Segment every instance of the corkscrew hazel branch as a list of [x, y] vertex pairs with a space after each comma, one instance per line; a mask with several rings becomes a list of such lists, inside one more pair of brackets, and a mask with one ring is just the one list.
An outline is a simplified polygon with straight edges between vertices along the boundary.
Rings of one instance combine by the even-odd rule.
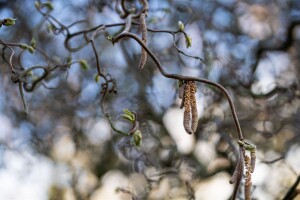
[[[165, 71], [162, 66], [160, 62], [153, 52], [139, 39], [139, 37], [134, 34], [130, 33], [124, 33], [117, 36], [118, 37], [111, 38], [111, 42], [114, 44], [118, 42], [120, 40], [124, 38], [128, 38], [128, 37], [133, 39], [137, 42], [146, 50], [148, 54], [153, 60], [157, 67], [161, 73], [161, 74], [167, 78], [184, 81], [195, 81], [207, 84], [215, 87], [219, 89], [225, 96], [226, 97], [230, 107], [231, 112], [235, 125], [237, 132], [238, 137], [240, 141], [244, 141], [244, 139], [239, 122], [235, 109], [233, 102], [228, 91], [221, 85], [212, 81], [203, 78], [199, 78], [188, 76], [184, 76], [176, 74], [170, 74]], [[232, 199], [235, 199], [237, 194], [240, 183], [242, 178], [243, 164], [241, 160], [243, 157], [242, 158], [240, 154], [239, 160], [237, 165], [238, 173], [236, 174], [235, 187]], [[241, 148], [240, 146], [240, 150], [244, 150]]]
[[[118, 9], [117, 10], [118, 13], [120, 13], [120, 17], [123, 18], [125, 18], [129, 16], [127, 15], [133, 14], [133, 18], [139, 18], [142, 13], [148, 12], [149, 7], [148, 2], [147, 0], [139, 0], [139, 1], [143, 6], [140, 12], [139, 12], [135, 14], [132, 13], [138, 9], [134, 8], [132, 9], [128, 9], [127, 10], [126, 5], [125, 1], [127, 0], [121, 0], [121, 3], [122, 11]], [[116, 4], [116, 8], [118, 8], [117, 6]]]
[[162, 67], [161, 63], [160, 62], [153, 52], [139, 39], [139, 37], [134, 34], [130, 33], [124, 33], [117, 36], [118, 37], [111, 38], [111, 42], [114, 44], [118, 42], [120, 40], [124, 38], [128, 38], [128, 37], [133, 39], [137, 42], [146, 50], [148, 54], [153, 60], [157, 67], [161, 73], [161, 74], [167, 78], [176, 79], [174, 80], [191, 81], [195, 81], [207, 84], [215, 87], [219, 89], [225, 96], [226, 97], [230, 107], [231, 112], [236, 128], [239, 139], [240, 140], [244, 140], [244, 139], [240, 126], [238, 119], [233, 102], [228, 91], [221, 85], [212, 81], [202, 78], [198, 78], [189, 76], [185, 76], [176, 74], [170, 74], [165, 71]]

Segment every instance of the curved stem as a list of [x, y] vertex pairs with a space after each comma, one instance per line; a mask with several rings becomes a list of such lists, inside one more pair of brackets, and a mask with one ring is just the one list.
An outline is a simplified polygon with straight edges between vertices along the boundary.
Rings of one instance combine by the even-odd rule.
[[185, 76], [176, 74], [170, 74], [165, 71], [162, 67], [161, 63], [151, 50], [134, 34], [130, 33], [123, 33], [112, 39], [112, 43], [117, 43], [120, 39], [128, 37], [133, 39], [137, 41], [145, 50], [152, 59], [157, 66], [162, 75], [168, 78], [174, 79], [178, 80], [193, 81], [201, 82], [206, 84], [211, 85], [219, 89], [226, 97], [228, 101], [233, 119], [236, 127], [236, 130], [238, 134], [239, 140], [244, 140], [240, 125], [238, 119], [234, 105], [233, 101], [228, 91], [221, 85], [212, 81], [202, 78], [198, 78], [189, 76]]

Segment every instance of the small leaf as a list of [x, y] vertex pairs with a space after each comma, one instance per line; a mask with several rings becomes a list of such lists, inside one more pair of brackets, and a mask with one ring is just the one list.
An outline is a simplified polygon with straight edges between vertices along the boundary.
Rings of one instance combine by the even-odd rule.
[[2, 25], [6, 26], [10, 26], [15, 25], [15, 23], [16, 19], [10, 18], [6, 18], [2, 20]]
[[135, 146], [140, 147], [142, 142], [142, 134], [140, 130], [136, 130], [133, 134], [133, 141]]
[[49, 24], [47, 27], [47, 31], [49, 32], [53, 32], [56, 28], [53, 24]]
[[72, 61], [72, 56], [70, 56], [66, 59], [68, 60], [66, 61], [68, 65], [70, 65]]
[[127, 114], [122, 114], [121, 116], [125, 119], [131, 122], [134, 122], [134, 119], [130, 116]]
[[27, 50], [32, 54], [36, 51], [35, 50], [32, 46], [27, 46]]
[[24, 43], [23, 43], [18, 46], [23, 49], [28, 49], [28, 45]]
[[37, 1], [35, 1], [35, 5], [36, 9], [39, 9], [40, 7], [40, 3]]
[[111, 36], [107, 36], [106, 39], [110, 41], [112, 41], [113, 37]]
[[183, 22], [179, 21], [178, 22], [178, 30], [180, 31], [184, 31], [184, 27], [185, 29]]
[[47, 7], [49, 10], [53, 10], [54, 8], [52, 2], [48, 1], [44, 3], [43, 2], [43, 6]]
[[123, 112], [128, 115], [133, 119], [134, 122], [135, 119], [135, 115], [128, 109], [124, 109]]
[[97, 84], [100, 80], [100, 78], [99, 74], [96, 74], [94, 77], [95, 82], [97, 82]]
[[188, 35], [186, 33], [185, 37], [186, 47], [187, 48], [191, 47], [192, 43], [192, 38]]
[[89, 66], [86, 60], [82, 59], [83, 60], [79, 60], [80, 67], [84, 70], [88, 70], [89, 68]]
[[31, 46], [34, 48], [36, 48], [36, 40], [33, 38], [32, 38], [30, 43], [30, 47]]

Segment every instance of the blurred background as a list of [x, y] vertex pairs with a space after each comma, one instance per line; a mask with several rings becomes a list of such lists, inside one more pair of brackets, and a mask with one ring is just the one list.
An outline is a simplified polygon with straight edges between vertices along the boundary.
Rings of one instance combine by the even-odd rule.
[[[64, 47], [65, 34], [53, 34], [48, 23], [36, 9], [33, 0], [0, 0], [0, 19], [11, 17], [17, 19], [14, 26], [0, 28], [0, 40], [13, 43], [29, 43], [34, 37], [37, 46], [58, 63], [66, 63], [69, 57], [86, 60], [91, 68], [83, 70], [78, 63], [56, 71], [31, 92], [24, 92], [30, 114], [25, 115], [17, 84], [11, 81], [9, 64], [5, 61], [12, 53], [1, 44], [0, 76], [0, 200], [60, 200], [87, 199], [96, 200], [113, 199], [172, 199], [223, 200], [230, 198], [233, 188], [229, 181], [236, 163], [237, 136], [228, 103], [219, 90], [198, 82], [197, 101], [199, 124], [196, 134], [188, 136], [183, 127], [183, 110], [179, 109], [180, 102], [177, 91], [177, 82], [162, 76], [150, 58], [143, 70], [139, 70], [140, 48], [134, 40], [125, 40], [113, 46], [103, 34], [94, 39], [102, 68], [116, 80], [119, 94], [108, 94], [104, 105], [117, 127], [128, 130], [129, 126], [120, 116], [125, 108], [136, 112], [143, 138], [141, 147], [130, 144], [131, 137], [119, 135], [112, 130], [105, 116], [101, 115], [100, 98], [101, 84], [94, 81], [94, 77], [97, 72], [95, 57], [90, 44], [72, 53]], [[195, 59], [182, 55], [174, 48], [172, 34], [148, 32], [148, 46], [157, 56], [167, 72], [206, 78], [221, 84], [229, 91], [233, 99], [245, 138], [257, 145], [257, 166], [252, 178], [253, 188], [252, 197], [259, 200], [282, 199], [300, 199], [300, 185], [300, 87], [299, 83], [300, 39], [300, 0], [287, 0], [149, 0], [148, 27], [157, 30], [178, 30], [178, 21], [185, 23], [185, 30], [192, 39], [192, 46], [187, 50], [184, 35], [177, 34], [174, 41], [179, 48], [188, 55], [197, 56], [204, 60]], [[70, 28], [70, 33], [92, 28], [102, 24], [111, 24], [124, 22], [115, 11], [116, 1], [104, 0], [52, 0], [54, 9], [50, 14], [66, 26], [80, 20], [88, 20]], [[37, 65], [45, 65], [45, 58], [38, 52], [31, 54], [14, 46], [13, 64], [17, 69], [21, 62], [24, 69]], [[80, 36], [70, 42], [75, 46], [81, 44], [85, 38]], [[107, 29], [108, 34], [116, 34], [121, 27]], [[138, 1], [128, 0], [126, 4], [140, 6]], [[134, 25], [130, 31], [140, 34], [138, 27]], [[244, 199], [241, 192], [238, 199]]]

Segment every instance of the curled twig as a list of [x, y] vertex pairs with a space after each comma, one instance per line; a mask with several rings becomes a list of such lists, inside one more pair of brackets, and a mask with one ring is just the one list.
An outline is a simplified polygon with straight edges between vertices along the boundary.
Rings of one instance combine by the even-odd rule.
[[162, 67], [161, 63], [151, 50], [134, 34], [130, 33], [123, 33], [114, 38], [111, 39], [112, 43], [117, 43], [120, 39], [124, 38], [129, 37], [133, 39], [139, 43], [147, 52], [150, 57], [151, 57], [162, 75], [168, 78], [184, 81], [195, 81], [204, 83], [215, 87], [219, 89], [226, 97], [230, 107], [231, 112], [236, 128], [239, 139], [242, 140], [244, 139], [240, 126], [240, 125], [235, 109], [232, 99], [230, 96], [229, 92], [221, 85], [212, 81], [203, 78], [199, 78], [187, 76], [184, 76], [176, 74], [170, 74], [166, 72], [165, 71]]
[[[117, 11], [120, 15], [120, 17], [124, 19], [125, 18], [129, 16], [127, 15], [133, 14], [133, 19], [134, 18], [139, 18], [142, 13], [148, 12], [149, 7], [148, 2], [147, 0], [139, 0], [139, 2], [143, 4], [143, 7], [140, 12], [138, 12], [134, 14], [133, 13], [137, 10], [135, 8], [131, 9], [127, 9], [125, 4], [126, 0], [121, 0], [121, 3], [122, 11], [119, 9], [117, 9]], [[116, 4], [116, 8], [118, 8], [117, 6]]]
[[[23, 84], [24, 89], [28, 92], [32, 92], [40, 81], [42, 81], [47, 76], [49, 72], [47, 68], [43, 66], [34, 66], [24, 71], [20, 76], [20, 80], [23, 80], [24, 83]], [[26, 78], [31, 71], [35, 69], [41, 69], [43, 70], [43, 74], [37, 78], [36, 78], [30, 83], [29, 83], [22, 79]]]

